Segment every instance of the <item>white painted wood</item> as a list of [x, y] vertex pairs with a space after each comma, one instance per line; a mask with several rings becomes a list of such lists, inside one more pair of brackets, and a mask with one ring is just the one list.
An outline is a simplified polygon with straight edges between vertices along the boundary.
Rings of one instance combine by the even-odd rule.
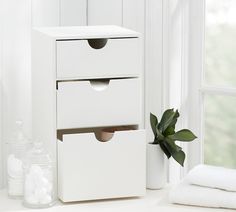
[[32, 7], [31, 11], [32, 15], [32, 26], [55, 26], [59, 26], [60, 11], [60, 7], [59, 0], [49, 0], [51, 1], [45, 0], [32, 0]]
[[[173, 186], [169, 185], [163, 189], [157, 190], [147, 190], [145, 197], [139, 198], [116, 199], [107, 201], [89, 201], [81, 203], [71, 203], [63, 204], [60, 200], [52, 208], [43, 209], [43, 212], [76, 212], [80, 211], [87, 212], [102, 212], [106, 211], [119, 212], [148, 212], [158, 211], [165, 212], [217, 212], [235, 212], [235, 210], [225, 209], [221, 209], [198, 207], [188, 206], [175, 204], [171, 204], [168, 199], [169, 193]], [[23, 212], [32, 212], [36, 210], [30, 210], [22, 205], [22, 200], [9, 199], [7, 196], [6, 190], [2, 190], [0, 193], [0, 200], [1, 202], [0, 207], [0, 211]]]
[[140, 130], [136, 131], [119, 131], [115, 132], [113, 138], [107, 142], [98, 142], [93, 133], [66, 135], [63, 136], [63, 142], [58, 139], [58, 161], [59, 167], [58, 171], [59, 187], [59, 198], [64, 202], [79, 201], [95, 199], [115, 198], [119, 197], [142, 196], [145, 194], [145, 186], [146, 182], [144, 169], [145, 167], [145, 130]]
[[101, 78], [124, 77], [133, 77], [140, 76], [141, 72], [141, 63], [140, 40], [136, 38], [130, 39], [100, 39], [94, 42], [107, 42], [103, 48], [99, 49], [94, 49], [89, 45], [88, 40], [66, 41], [57, 41], [57, 79], [64, 79], [75, 78], [79, 79], [94, 78]]
[[189, 27], [190, 25], [189, 32], [189, 70], [191, 70], [191, 74], [189, 78], [189, 92], [190, 96], [189, 121], [190, 127], [195, 133], [198, 137], [197, 141], [190, 144], [189, 147], [189, 155], [192, 155], [189, 159], [189, 168], [191, 168], [198, 164], [203, 162], [203, 124], [201, 122], [203, 115], [203, 98], [201, 94], [200, 90], [202, 86], [203, 79], [204, 55], [205, 49], [204, 45], [205, 25], [205, 1], [203, 0], [198, 1], [192, 0], [189, 2], [190, 6], [190, 14], [189, 18], [190, 22]]
[[235, 88], [219, 87], [215, 86], [211, 86], [204, 83], [204, 75], [205, 53], [205, 0], [196, 1], [192, 0], [190, 2], [190, 10], [191, 10], [189, 19], [190, 21], [190, 33], [189, 35], [190, 39], [189, 46], [190, 64], [189, 68], [191, 71], [191, 75], [189, 79], [191, 85], [189, 91], [191, 95], [190, 99], [191, 104], [190, 111], [191, 109], [190, 118], [190, 123], [192, 128], [196, 133], [198, 137], [198, 142], [191, 144], [189, 150], [191, 157], [189, 163], [191, 168], [200, 163], [204, 163], [204, 99], [204, 95], [207, 94], [212, 95], [235, 96], [236, 92]]
[[[123, 26], [127, 27], [131, 29], [136, 30], [139, 28], [138, 25], [138, 14], [140, 11], [138, 9], [138, 5], [140, 1], [141, 0], [123, 0]], [[142, 16], [141, 14], [140, 16]]]
[[111, 25], [106, 25], [102, 26], [82, 26], [78, 27], [74, 26], [58, 27], [49, 27], [43, 28], [45, 27], [39, 27], [38, 30], [57, 40], [68, 40], [72, 39], [77, 40], [82, 39], [86, 39], [107, 38], [128, 38], [139, 37], [140, 33], [137, 32], [129, 29], [117, 26]]
[[74, 26], [87, 25], [87, 0], [59, 0], [60, 2], [60, 25], [63, 26]]
[[37, 31], [33, 30], [32, 37], [32, 120], [33, 140], [43, 142], [53, 156], [54, 161], [56, 161], [55, 154], [56, 156], [56, 108], [56, 69], [55, 56], [56, 42], [52, 39], [44, 34]]
[[[183, 11], [184, 1], [174, 0], [168, 0], [168, 6], [167, 4], [168, 10], [167, 14], [168, 32], [168, 40], [166, 40], [167, 44], [168, 51], [167, 55], [168, 65], [168, 69], [165, 70], [166, 75], [165, 80], [165, 84], [168, 86], [166, 94], [167, 94], [166, 98], [168, 98], [166, 104], [166, 108], [173, 108], [178, 109], [181, 115], [178, 121], [177, 125], [177, 129], [183, 129], [183, 123], [185, 115], [185, 111], [183, 111], [183, 107], [185, 107], [186, 99], [182, 100], [182, 89], [185, 85], [185, 82], [183, 80], [183, 75], [184, 67], [182, 61], [183, 56], [184, 58], [183, 39], [184, 35], [183, 34], [184, 27], [183, 22]], [[182, 179], [181, 172], [181, 166], [173, 160], [170, 160], [169, 167], [169, 172], [170, 174], [169, 179], [171, 183], [177, 183]]]
[[[33, 47], [32, 51], [33, 57], [33, 80], [32, 84], [33, 88], [33, 131], [34, 139], [38, 140], [45, 141], [49, 150], [53, 153], [55, 159], [57, 149], [55, 146], [57, 138], [57, 130], [56, 126], [57, 122], [63, 114], [67, 113], [61, 122], [62, 128], [82, 128], [93, 125], [96, 127], [103, 125], [138, 125], [137, 128], [141, 129], [143, 125], [142, 120], [143, 115], [142, 90], [141, 76], [138, 78], [128, 78], [110, 79], [109, 85], [103, 82], [80, 80], [72, 77], [63, 82], [63, 80], [57, 81], [56, 75], [57, 63], [58, 60], [56, 50], [57, 42], [69, 42], [70, 39], [87, 39], [81, 35], [86, 35], [90, 38], [96, 38], [95, 35], [107, 36], [115, 34], [122, 38], [128, 35], [138, 35], [138, 33], [118, 27], [112, 27], [69, 27], [38, 29], [33, 31]], [[135, 184], [129, 183], [131, 187], [128, 192], [127, 185], [120, 187], [106, 192], [98, 198], [106, 198], [136, 196], [140, 196], [145, 187], [145, 145], [140, 159], [139, 156], [137, 165], [141, 173], [139, 174], [144, 182]], [[141, 142], [145, 144], [144, 132], [139, 136], [140, 130], [138, 134], [134, 133], [134, 137], [130, 135], [126, 134], [127, 138], [130, 142]], [[133, 177], [133, 169], [125, 169], [126, 175]], [[133, 150], [137, 149], [132, 145], [132, 152], [128, 154], [130, 158], [137, 153]], [[78, 122], [82, 115], [84, 123]], [[77, 168], [73, 167], [75, 174], [79, 172]], [[121, 137], [117, 136], [117, 141], [122, 140], [123, 136]], [[94, 189], [92, 184], [87, 189]], [[68, 125], [64, 127], [63, 124], [66, 125], [65, 120], [67, 120]], [[79, 134], [78, 137], [83, 137], [84, 134]], [[122, 178], [121, 176], [117, 175], [117, 179]], [[118, 160], [115, 156], [114, 163]], [[112, 164], [113, 158], [108, 163]], [[91, 124], [85, 122], [91, 120]], [[127, 149], [121, 149], [125, 153]], [[67, 173], [67, 177], [73, 176]], [[79, 200], [76, 196], [73, 200]], [[70, 148], [74, 149], [72, 143]], [[106, 177], [101, 174], [102, 179]], [[91, 160], [98, 160], [91, 157]], [[83, 164], [88, 163], [83, 160]], [[96, 165], [92, 167], [96, 170]], [[104, 123], [108, 120], [110, 123]], [[96, 177], [93, 176], [96, 183]], [[132, 40], [138, 39], [134, 37]], [[71, 51], [69, 54], [75, 53]], [[61, 113], [59, 107], [62, 108]], [[86, 165], [85, 167], [91, 167]]]
[[123, 7], [123, 0], [88, 0], [88, 25], [109, 25], [109, 24], [122, 26], [123, 18], [122, 16], [123, 12], [122, 13]]
[[[128, 28], [131, 29], [135, 30], [139, 32], [144, 36], [145, 32], [145, 3], [149, 4], [149, 1], [141, 0], [123, 0], [123, 26]], [[160, 4], [160, 2], [156, 2], [159, 4]], [[159, 15], [158, 13], [157, 15]]]
[[180, 109], [181, 118], [177, 128], [190, 128], [198, 137], [198, 139], [191, 143], [183, 146], [186, 153], [186, 160], [184, 170], [171, 161], [170, 166], [170, 181], [173, 182], [179, 181], [192, 167], [201, 162], [201, 144], [202, 139], [200, 122], [202, 114], [202, 105], [200, 91], [201, 86], [202, 58], [203, 54], [204, 20], [204, 5], [203, 1], [187, 0], [180, 1], [178, 0], [170, 0], [165, 1], [164, 12], [164, 43], [164, 81], [166, 85], [163, 94], [167, 98], [165, 102], [166, 107], [176, 107]]
[[230, 96], [236, 96], [236, 88], [219, 87], [215, 86], [202, 86], [200, 90], [201, 93], [204, 94], [211, 94]]
[[[55, 164], [54, 185], [57, 185], [57, 175], [56, 177], [57, 169], [57, 156], [57, 146], [56, 142], [57, 140], [56, 121], [55, 123], [56, 117], [56, 80], [55, 82], [56, 74], [56, 64], [55, 62], [56, 58], [55, 54], [56, 46], [56, 42], [52, 39], [44, 34], [39, 32], [35, 30], [32, 30], [31, 51], [32, 55], [31, 59], [32, 69], [31, 77], [32, 89], [32, 140], [35, 142], [42, 142], [51, 156], [53, 161]], [[57, 186], [55, 186], [55, 192], [57, 195]]]
[[[163, 104], [165, 109], [170, 108], [174, 108], [179, 110], [181, 115], [178, 121], [177, 125], [177, 129], [185, 128], [189, 128], [188, 118], [189, 112], [189, 91], [188, 87], [189, 83], [188, 78], [189, 73], [188, 62], [188, 37], [189, 39], [188, 30], [188, 18], [189, 14], [188, 7], [188, 1], [170, 0], [164, 1], [163, 12], [163, 16], [164, 20], [163, 25], [164, 34], [163, 39], [163, 69], [164, 67], [163, 78], [164, 85], [163, 94]], [[179, 181], [184, 175], [188, 169], [188, 158], [186, 156], [185, 165], [185, 169], [181, 168], [172, 158], [169, 162], [169, 181], [172, 183], [180, 182]], [[188, 157], [188, 152], [187, 144], [183, 144], [179, 143], [184, 150]]]
[[162, 45], [163, 35], [162, 31], [163, 27], [162, 25], [163, 19], [163, 9], [162, 1], [152, 0], [146, 2], [146, 37], [145, 42], [146, 46], [145, 53], [145, 126], [147, 130], [147, 143], [151, 142], [153, 139], [153, 134], [150, 125], [150, 112], [155, 113], [159, 118], [164, 108], [163, 105], [164, 100], [163, 93], [163, 59], [162, 55], [163, 49], [163, 43]]
[[57, 129], [63, 129], [78, 128], [102, 126], [131, 125], [137, 125], [141, 123], [141, 116], [142, 112], [141, 103], [141, 90], [140, 79], [119, 79], [121, 80], [99, 81], [95, 82], [91, 81], [58, 82], [57, 101]]
[[[188, 0], [184, 0], [183, 2], [182, 0], [182, 21], [181, 19], [182, 29], [181, 50], [181, 64], [182, 68], [181, 73], [181, 80], [182, 84], [181, 89], [181, 117], [182, 115], [181, 124], [181, 128], [190, 128], [191, 130], [189, 123], [189, 116], [190, 112], [189, 107], [189, 103], [185, 100], [189, 100], [189, 85], [190, 87], [189, 81], [189, 77], [191, 74], [189, 67], [189, 17], [190, 13], [189, 2]], [[180, 168], [180, 177], [181, 179], [186, 176], [186, 175], [190, 169], [189, 166], [189, 159], [191, 156], [188, 151], [189, 149], [189, 144], [187, 143], [181, 143], [181, 146], [186, 155], [185, 164], [184, 163], [184, 168]]]

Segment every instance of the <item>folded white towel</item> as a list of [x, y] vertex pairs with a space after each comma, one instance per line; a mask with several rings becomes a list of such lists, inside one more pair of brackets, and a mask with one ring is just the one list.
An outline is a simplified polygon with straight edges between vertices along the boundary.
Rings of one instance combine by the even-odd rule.
[[232, 192], [216, 189], [187, 184], [186, 182], [182, 182], [170, 192], [169, 197], [171, 203], [183, 204], [186, 205], [199, 206], [208, 207], [221, 208], [225, 208], [236, 209], [236, 192]]
[[225, 168], [207, 165], [199, 165], [195, 167], [194, 167], [188, 174], [184, 180], [190, 184], [191, 184], [208, 187], [221, 189], [231, 191], [236, 191], [236, 170], [232, 169]]

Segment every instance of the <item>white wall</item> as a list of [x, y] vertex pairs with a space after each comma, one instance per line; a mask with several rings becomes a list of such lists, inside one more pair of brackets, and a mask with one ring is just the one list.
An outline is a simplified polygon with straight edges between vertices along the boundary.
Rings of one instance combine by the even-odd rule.
[[[164, 33], [165, 35], [163, 44], [164, 46], [164, 74], [163, 80], [165, 84], [163, 92], [164, 98], [163, 102], [165, 108], [173, 108], [178, 109], [180, 113], [180, 117], [178, 120], [177, 127], [182, 129], [183, 125], [184, 109], [183, 98], [182, 100], [183, 95], [182, 91], [184, 84], [182, 76], [183, 66], [184, 66], [182, 58], [183, 46], [182, 34], [183, 32], [183, 4], [184, 0], [166, 0], [164, 4]], [[175, 183], [179, 181], [181, 177], [181, 170], [179, 165], [171, 158], [169, 161], [169, 180], [171, 183]]]
[[51, 26], [58, 26], [60, 22], [60, 1], [58, 0], [31, 0], [32, 8], [32, 16], [31, 14], [32, 27]]
[[163, 1], [159, 0], [150, 0], [146, 2], [146, 44], [145, 49], [146, 47], [145, 62], [145, 90], [146, 118], [145, 116], [146, 122], [146, 128], [148, 129], [147, 134], [147, 142], [153, 142], [153, 134], [150, 128], [149, 120], [150, 112], [157, 114], [158, 117], [160, 117], [164, 107], [163, 102], [164, 97], [163, 94], [163, 85], [164, 87], [163, 79], [164, 75], [163, 74], [163, 31]]
[[87, 25], [87, 9], [88, 1], [86, 0], [60, 0], [60, 25], [66, 26], [69, 25], [69, 26], [74, 25]]
[[203, 43], [204, 39], [205, 31], [204, 33], [205, 28], [204, 24], [205, 20], [205, 1], [189, 0], [189, 15], [190, 13], [189, 20], [189, 70], [191, 70], [191, 75], [189, 75], [189, 84], [192, 86], [189, 86], [189, 92], [191, 95], [189, 100], [191, 105], [189, 112], [189, 122], [191, 129], [193, 129], [195, 133], [198, 137], [195, 142], [191, 143], [189, 150], [189, 155], [191, 155], [189, 162], [189, 170], [198, 164], [203, 162], [203, 157], [202, 150], [203, 152], [201, 138], [203, 138], [203, 130], [201, 124], [201, 120], [203, 116], [203, 101], [200, 90], [202, 87], [202, 74], [198, 73], [203, 73], [204, 63], [204, 56], [205, 48]]
[[[197, 38], [199, 38], [202, 31], [200, 24], [199, 23], [203, 20], [196, 20], [196, 18], [205, 11], [199, 6], [199, 2], [195, 0], [165, 0], [163, 7], [164, 14], [163, 31], [164, 36], [163, 39], [163, 54], [164, 58], [163, 62], [164, 66], [163, 72], [164, 76], [163, 80], [165, 84], [163, 92], [164, 97], [163, 102], [166, 108], [178, 108], [180, 111], [180, 117], [177, 128], [190, 128], [195, 134], [199, 135], [199, 131], [197, 124], [200, 117], [199, 109], [197, 108], [199, 104], [199, 92], [196, 88], [194, 93], [191, 89], [195, 86], [198, 86], [199, 78], [194, 73], [198, 73], [201, 69], [200, 65], [202, 64], [193, 52], [197, 53], [201, 52], [202, 45]], [[173, 183], [177, 182], [196, 164], [200, 157], [198, 143], [196, 140], [192, 143], [188, 144], [181, 144], [186, 154], [185, 167], [181, 168], [177, 163], [170, 159], [169, 170], [170, 182]], [[194, 155], [197, 155], [196, 159]]]

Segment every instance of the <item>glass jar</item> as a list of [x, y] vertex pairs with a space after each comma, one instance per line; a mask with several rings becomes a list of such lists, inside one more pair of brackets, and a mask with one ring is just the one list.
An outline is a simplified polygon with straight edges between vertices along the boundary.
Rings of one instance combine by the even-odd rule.
[[53, 205], [55, 201], [54, 170], [55, 166], [48, 152], [43, 148], [43, 144], [36, 142], [31, 150], [27, 154], [24, 160], [24, 173], [25, 177], [24, 186], [24, 198], [23, 203], [26, 207], [35, 208], [44, 208], [49, 207]]
[[26, 152], [30, 149], [31, 145], [30, 141], [27, 139], [22, 130], [23, 123], [20, 121], [16, 121], [17, 130], [14, 134], [13, 140], [9, 142], [8, 143], [7, 167], [7, 175], [8, 193], [9, 197], [14, 198], [19, 198], [23, 196], [23, 184], [24, 180], [23, 167], [23, 159], [25, 156]]

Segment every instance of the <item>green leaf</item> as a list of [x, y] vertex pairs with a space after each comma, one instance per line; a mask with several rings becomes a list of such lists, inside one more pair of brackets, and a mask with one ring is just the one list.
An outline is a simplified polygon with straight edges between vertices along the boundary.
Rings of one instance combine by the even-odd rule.
[[157, 126], [156, 129], [156, 138], [158, 141], [162, 141], [164, 138], [164, 137], [160, 131], [159, 130]]
[[163, 132], [164, 136], [166, 136], [171, 135], [175, 133], [175, 126], [177, 122], [177, 120], [180, 115], [177, 109], [175, 113], [175, 114], [171, 122], [167, 128], [164, 132], [164, 134]]
[[179, 146], [177, 145], [176, 145], [174, 141], [170, 139], [166, 138], [165, 137], [165, 141], [169, 147], [170, 151], [171, 154], [175, 154], [174, 153], [179, 151], [183, 149]]
[[187, 141], [192, 141], [197, 138], [191, 131], [187, 129], [182, 129], [184, 130], [181, 130], [172, 135], [167, 136], [168, 138], [173, 140], [176, 141], [176, 140], [180, 141], [184, 141], [189, 142]]
[[158, 126], [158, 129], [162, 132], [164, 132], [170, 125], [173, 121], [174, 117], [176, 116], [176, 112], [174, 112], [174, 109], [169, 109], [165, 111]]
[[172, 121], [169, 126], [169, 127], [173, 127], [175, 130], [175, 126], [177, 122], [177, 118], [178, 119], [180, 115], [177, 109], [175, 112], [175, 114]]
[[179, 146], [175, 144], [177, 148], [177, 152], [178, 151], [182, 150], [182, 147]]
[[175, 133], [175, 129], [176, 128], [172, 127], [169, 126], [164, 132], [163, 134], [164, 136], [173, 135]]
[[173, 158], [182, 166], [183, 166], [185, 158], [185, 154], [182, 150], [182, 148], [175, 144], [175, 142], [173, 140], [166, 138], [165, 137], [165, 141], [164, 141], [168, 150]]
[[178, 151], [173, 154], [172, 155], [173, 158], [182, 166], [184, 166], [185, 157], [185, 153], [181, 150], [179, 151]]
[[171, 154], [167, 148], [165, 144], [166, 143], [160, 142], [160, 146], [163, 152], [164, 152], [168, 159], [171, 157]]
[[155, 138], [156, 136], [156, 128], [158, 124], [158, 120], [156, 116], [154, 114], [150, 113], [150, 122], [152, 130], [153, 132]]

